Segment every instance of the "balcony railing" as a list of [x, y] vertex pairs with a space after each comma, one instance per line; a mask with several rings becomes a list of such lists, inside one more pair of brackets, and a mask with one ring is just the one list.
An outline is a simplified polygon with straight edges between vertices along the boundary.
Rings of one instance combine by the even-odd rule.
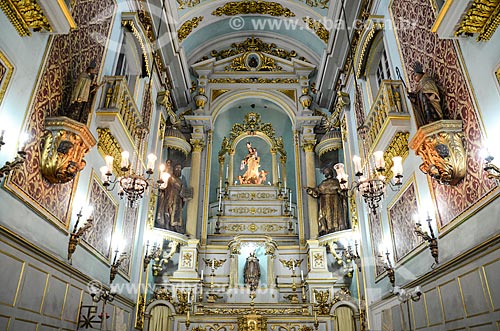
[[105, 76], [104, 81], [105, 85], [100, 102], [100, 106], [96, 113], [98, 119], [96, 119], [98, 127], [102, 127], [109, 128], [113, 134], [117, 139], [124, 150], [132, 150], [136, 149], [134, 136], [135, 137], [137, 126], [142, 123], [142, 117], [136, 105], [136, 103], [128, 87], [126, 78], [123, 76]]
[[408, 107], [404, 97], [404, 88], [401, 80], [385, 80], [381, 83], [379, 91], [368, 115], [365, 123], [368, 129], [368, 133], [366, 137], [366, 142], [367, 146], [370, 151], [377, 150], [384, 150], [390, 142], [395, 133], [399, 131], [409, 131], [410, 125], [410, 115], [408, 111]]

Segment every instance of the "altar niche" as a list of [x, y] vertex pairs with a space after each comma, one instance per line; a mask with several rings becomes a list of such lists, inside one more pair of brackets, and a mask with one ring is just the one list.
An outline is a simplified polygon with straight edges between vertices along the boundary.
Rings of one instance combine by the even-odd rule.
[[[235, 185], [243, 185], [247, 184], [256, 185], [270, 185], [273, 180], [271, 170], [272, 169], [270, 148], [264, 140], [257, 137], [251, 137], [240, 141], [235, 148], [235, 153], [234, 162], [241, 160], [239, 163], [239, 171], [237, 171], [238, 175], [234, 182]], [[237, 164], [233, 164], [234, 169], [236, 169]]]

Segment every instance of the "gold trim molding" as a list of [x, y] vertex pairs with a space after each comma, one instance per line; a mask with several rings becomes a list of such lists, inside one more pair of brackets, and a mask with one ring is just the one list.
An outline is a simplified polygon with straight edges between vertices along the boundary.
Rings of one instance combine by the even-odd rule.
[[5, 94], [14, 69], [13, 65], [12, 64], [7, 58], [4, 53], [0, 50], [0, 65], [2, 65], [7, 68], [1, 81], [0, 82], [0, 104]]
[[303, 17], [303, 22], [305, 22], [309, 28], [313, 30], [318, 37], [326, 44], [328, 44], [328, 42], [330, 34], [329, 32], [321, 22], [312, 18], [308, 17]]
[[38, 4], [35, 0], [0, 0], [0, 7], [8, 18], [20, 36], [31, 36], [31, 30], [37, 32], [43, 30], [51, 33], [53, 30], [47, 18]]
[[120, 164], [122, 148], [116, 138], [114, 137], [109, 128], [97, 128], [98, 136], [98, 144], [97, 142], [98, 151], [103, 155], [109, 155], [114, 158], [113, 165], [113, 172], [116, 174], [120, 174], [122, 173]]
[[476, 34], [478, 35], [476, 39], [478, 41], [485, 41], [490, 40], [493, 35], [500, 24], [500, 0], [475, 0], [463, 17], [462, 20], [455, 31], [455, 36], [472, 36]]
[[194, 29], [198, 27], [199, 23], [203, 20], [204, 16], [200, 16], [198, 17], [194, 17], [194, 18], [183, 23], [177, 32], [177, 34], [179, 42], [183, 41]]
[[242, 1], [238, 2], [234, 1], [228, 2], [211, 13], [215, 16], [220, 16], [224, 15], [229, 16], [233, 16], [245, 14], [259, 14], [268, 15], [276, 17], [295, 17], [295, 13], [280, 4], [276, 2], [272, 2], [258, 1], [250, 0], [252, 1]]
[[357, 78], [366, 75], [366, 64], [368, 56], [371, 47], [375, 38], [379, 31], [383, 30], [385, 26], [383, 22], [378, 20], [384, 18], [380, 17], [370, 17], [362, 34], [360, 38], [360, 43], [358, 43], [358, 47], [355, 54], [355, 64]]
[[[132, 18], [123, 19], [121, 23], [123, 27], [129, 27], [132, 33], [137, 40], [140, 45], [145, 63], [145, 67], [147, 71], [148, 76], [151, 76], [149, 61], [148, 55], [148, 51], [146, 48], [146, 44], [149, 37], [147, 31], [143, 31], [144, 39], [141, 37], [141, 33], [139, 30], [144, 26], [140, 23], [139, 18], [136, 13], [122, 13], [122, 17], [129, 17], [131, 15], [138, 20], [137, 24]], [[140, 27], [136, 26], [139, 25]]]

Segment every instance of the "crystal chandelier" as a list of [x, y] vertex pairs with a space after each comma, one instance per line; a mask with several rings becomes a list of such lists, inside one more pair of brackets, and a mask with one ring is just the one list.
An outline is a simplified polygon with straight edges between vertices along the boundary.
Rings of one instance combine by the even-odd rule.
[[[387, 182], [385, 174], [385, 163], [382, 151], [373, 152], [374, 166], [371, 165], [370, 160], [366, 160], [364, 170], [362, 164], [362, 160], [358, 155], [353, 157], [354, 172], [357, 180], [352, 183], [352, 189], [356, 189], [363, 198], [373, 214], [375, 214], [385, 193], [388, 182], [391, 187], [399, 188], [402, 183], [403, 172], [402, 161], [402, 157], [396, 156], [392, 158], [393, 164], [391, 169], [394, 175], [393, 180]], [[339, 163], [334, 166], [342, 190], [346, 191], [349, 189], [348, 180], [348, 176], [344, 169], [344, 164]]]
[[130, 207], [136, 207], [139, 199], [143, 198], [149, 187], [151, 186], [155, 189], [166, 189], [170, 175], [169, 173], [165, 171], [165, 165], [161, 163], [159, 177], [156, 184], [152, 183], [151, 175], [155, 172], [153, 171], [157, 157], [153, 154], [149, 154], [147, 157], [147, 166], [144, 174], [139, 174], [139, 168], [141, 167], [138, 156], [136, 159], [136, 165], [134, 170], [129, 161], [130, 155], [126, 150], [121, 153], [121, 161], [120, 170], [123, 172], [123, 176], [112, 179], [113, 174], [112, 171], [114, 158], [108, 155], [105, 157], [106, 165], [100, 168], [103, 184], [108, 191], [112, 191], [117, 183], [119, 186], [119, 190], [118, 194], [122, 200], [125, 196], [127, 199]]

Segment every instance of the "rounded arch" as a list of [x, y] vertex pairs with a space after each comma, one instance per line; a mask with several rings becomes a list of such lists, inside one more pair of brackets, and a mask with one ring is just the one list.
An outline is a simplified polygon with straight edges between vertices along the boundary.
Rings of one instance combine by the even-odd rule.
[[212, 121], [212, 125], [214, 125], [219, 115], [230, 108], [230, 107], [243, 99], [252, 98], [260, 98], [271, 102], [278, 106], [287, 115], [291, 122], [294, 129], [296, 125], [295, 114], [294, 109], [296, 106], [287, 96], [279, 92], [259, 90], [242, 91], [236, 90], [238, 91], [231, 91], [223, 94], [211, 105]]
[[146, 307], [145, 312], [146, 315], [150, 315], [152, 309], [156, 307], [157, 306], [163, 305], [168, 307], [171, 311], [172, 312], [172, 316], [175, 316], [176, 314], [175, 308], [173, 305], [173, 304], [166, 300], [156, 300], [152, 302]]
[[342, 306], [346, 306], [352, 309], [355, 315], [359, 313], [358, 307], [354, 302], [348, 301], [339, 301], [332, 305], [332, 306], [330, 310], [330, 315], [333, 315], [335, 311], [337, 308]]
[[259, 131], [260, 132], [256, 132], [255, 135], [252, 136], [247, 134], [241, 134], [236, 138], [234, 140], [231, 147], [233, 150], [239, 143], [239, 142], [251, 136], [252, 137], [258, 137], [265, 141], [269, 146], [271, 148], [273, 147], [273, 143], [271, 139], [266, 135]]

